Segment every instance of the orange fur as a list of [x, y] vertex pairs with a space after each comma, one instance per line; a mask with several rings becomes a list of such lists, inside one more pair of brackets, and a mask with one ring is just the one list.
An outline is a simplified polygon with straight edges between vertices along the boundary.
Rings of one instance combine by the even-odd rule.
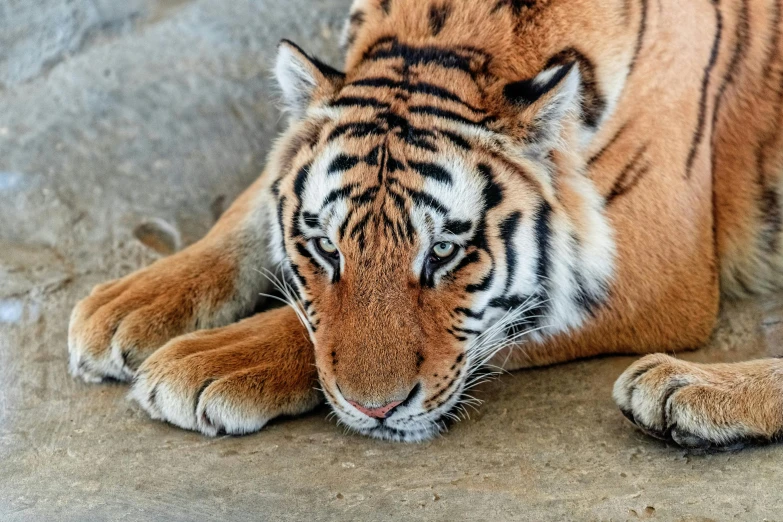
[[[510, 302], [508, 291], [478, 312], [476, 290], [527, 263], [528, 274], [551, 293], [572, 284], [574, 291], [553, 305], [536, 302], [540, 314], [555, 317], [529, 343], [499, 352], [495, 360], [511, 368], [549, 364], [605, 353], [645, 353], [696, 348], [708, 338], [716, 319], [720, 293], [743, 295], [779, 288], [783, 282], [782, 142], [783, 104], [783, 43], [780, 4], [771, 0], [734, 0], [722, 3], [631, 0], [432, 0], [355, 0], [346, 32], [348, 47], [345, 75], [322, 65], [288, 42], [282, 45], [278, 74], [292, 105], [292, 122], [270, 156], [267, 173], [237, 201], [204, 240], [179, 254], [96, 290], [76, 307], [71, 322], [72, 370], [87, 378], [130, 377], [139, 363], [167, 340], [199, 327], [224, 325], [228, 316], [210, 312], [245, 295], [248, 236], [263, 228], [263, 241], [289, 267], [301, 301], [295, 303], [304, 327], [291, 309], [268, 312], [224, 329], [174, 339], [143, 364], [134, 392], [152, 415], [211, 434], [219, 428], [199, 416], [208, 406], [182, 413], [193, 400], [229, 401], [254, 420], [245, 427], [229, 418], [229, 431], [257, 429], [273, 415], [303, 411], [318, 402], [310, 391], [316, 375], [301, 365], [314, 359], [323, 392], [337, 412], [367, 434], [413, 441], [434, 434], [476, 365], [467, 321]], [[633, 366], [618, 380], [614, 398], [643, 429], [687, 445], [728, 445], [744, 438], [772, 438], [783, 429], [778, 361], [700, 366], [652, 355]], [[430, 281], [413, 270], [429, 247], [425, 232], [439, 230], [435, 217], [415, 214], [417, 206], [439, 207], [432, 179], [451, 186], [477, 172], [486, 197], [468, 217], [482, 216], [485, 238], [460, 245], [465, 264]], [[409, 430], [374, 423], [349, 405], [356, 402], [374, 408], [406, 399], [419, 401], [421, 410], [404, 421], [423, 423]], [[317, 251], [313, 229], [332, 230], [343, 220], [333, 241], [338, 252], [336, 269]], [[305, 205], [331, 197], [346, 211], [318, 214]], [[490, 207], [485, 191], [493, 183], [502, 188], [502, 198]], [[165, 384], [167, 403], [155, 406], [154, 382]], [[566, 105], [575, 80], [579, 82], [577, 107]], [[526, 234], [509, 254], [509, 240], [522, 229]], [[248, 311], [247, 296], [229, 315]], [[208, 319], [204, 325], [195, 321], [197, 307]], [[541, 274], [548, 262], [562, 272]], [[124, 362], [108, 356], [120, 346]], [[344, 193], [328, 192], [335, 178]], [[465, 172], [447, 174], [442, 163]], [[596, 280], [586, 291], [585, 277]]]

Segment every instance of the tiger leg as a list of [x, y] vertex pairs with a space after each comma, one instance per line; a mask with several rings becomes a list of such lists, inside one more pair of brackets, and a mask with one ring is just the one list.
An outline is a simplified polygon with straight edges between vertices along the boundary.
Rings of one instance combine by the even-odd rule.
[[89, 295], [77, 304], [71, 315], [68, 340], [71, 373], [89, 382], [99, 382], [105, 378], [130, 380], [139, 364], [169, 339], [197, 329], [225, 325], [253, 311], [259, 294], [267, 288], [268, 282], [260, 271], [271, 264], [267, 253], [269, 222], [267, 200], [271, 198], [262, 175], [223, 215], [206, 237], [184, 250], [117, 280], [96, 286]]
[[683, 447], [708, 449], [717, 448], [735, 448], [749, 442], [774, 440], [783, 434], [783, 360], [767, 359], [729, 364], [700, 364], [679, 360], [663, 354], [647, 355], [629, 367], [615, 383], [613, 394], [615, 400], [628, 419], [648, 434], [658, 438], [672, 440]]
[[780, 24], [782, 14], [780, 3], [759, 2], [752, 6], [756, 19], [767, 21], [750, 34], [748, 49], [735, 71], [734, 81], [725, 90], [721, 110], [717, 116], [713, 151], [716, 234], [716, 247], [721, 269], [721, 288], [725, 295], [744, 297], [783, 289], [783, 150], [783, 41]]
[[147, 359], [138, 370], [130, 394], [152, 417], [211, 436], [221, 433], [242, 434], [259, 430], [271, 419], [281, 415], [294, 415], [306, 412], [321, 402], [321, 397], [316, 388], [318, 382], [313, 349], [307, 333], [292, 308], [284, 307], [259, 314], [223, 328], [196, 332], [173, 339]]

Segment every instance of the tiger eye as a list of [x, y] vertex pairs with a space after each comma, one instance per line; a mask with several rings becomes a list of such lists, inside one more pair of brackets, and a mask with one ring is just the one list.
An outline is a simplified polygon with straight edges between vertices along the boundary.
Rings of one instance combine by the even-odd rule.
[[437, 257], [442, 259], [447, 258], [453, 254], [456, 247], [454, 243], [450, 242], [438, 242], [432, 249], [432, 253]]
[[324, 252], [328, 254], [333, 254], [337, 252], [337, 247], [330, 239], [325, 237], [320, 237], [318, 241], [319, 248]]

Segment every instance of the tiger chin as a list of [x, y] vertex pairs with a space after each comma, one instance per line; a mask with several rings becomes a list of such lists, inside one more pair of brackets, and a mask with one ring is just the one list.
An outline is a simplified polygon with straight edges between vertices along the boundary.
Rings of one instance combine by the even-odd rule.
[[[625, 416], [646, 433], [687, 447], [724, 448], [777, 437], [783, 428], [783, 361], [768, 359], [732, 364], [694, 364], [656, 353], [696, 348], [707, 340], [716, 320], [720, 295], [744, 296], [778, 289], [783, 281], [780, 193], [783, 180], [781, 13], [777, 4], [760, 0], [709, 2], [573, 0], [526, 2], [507, 0], [355, 0], [345, 27], [346, 64], [344, 73], [317, 60], [288, 40], [280, 43], [274, 69], [290, 124], [271, 151], [266, 169], [200, 242], [123, 278], [98, 286], [73, 309], [69, 330], [70, 370], [85, 381], [132, 380], [131, 395], [151, 417], [209, 435], [258, 431], [273, 417], [305, 413], [327, 400], [340, 423], [369, 437], [416, 442], [438, 435], [471, 399], [470, 390], [489, 368], [517, 369], [612, 353], [647, 354], [618, 378], [612, 395]], [[262, 299], [287, 305], [252, 315]]]

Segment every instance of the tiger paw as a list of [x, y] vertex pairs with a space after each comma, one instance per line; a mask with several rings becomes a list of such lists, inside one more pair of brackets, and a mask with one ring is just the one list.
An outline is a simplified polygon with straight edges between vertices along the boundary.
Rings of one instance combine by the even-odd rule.
[[259, 430], [271, 419], [278, 416], [301, 414], [315, 407], [322, 400], [316, 389], [317, 380], [312, 346], [292, 310], [285, 308], [264, 313], [223, 328], [192, 333], [171, 341], [145, 361], [138, 370], [130, 394], [151, 417], [211, 436], [219, 434], [244, 434]]
[[654, 437], [675, 442], [682, 447], [698, 449], [733, 449], [749, 443], [774, 439], [783, 428], [783, 362], [771, 359], [731, 364], [700, 364], [683, 361], [661, 354], [653, 354], [645, 357], [633, 364], [619, 377], [614, 386], [613, 396], [624, 415], [644, 432]]
[[[89, 382], [99, 382], [107, 378], [125, 381], [130, 380], [141, 362], [170, 339], [200, 327], [222, 325], [231, 313], [231, 303], [225, 306], [232, 289], [229, 276], [233, 271], [233, 266], [224, 261], [214, 260], [207, 255], [195, 255], [193, 251], [186, 250], [174, 256], [162, 259], [150, 266], [117, 280], [96, 286], [90, 294], [76, 305], [70, 317], [68, 341], [71, 373]], [[224, 288], [217, 288], [220, 281], [224, 283]]]

